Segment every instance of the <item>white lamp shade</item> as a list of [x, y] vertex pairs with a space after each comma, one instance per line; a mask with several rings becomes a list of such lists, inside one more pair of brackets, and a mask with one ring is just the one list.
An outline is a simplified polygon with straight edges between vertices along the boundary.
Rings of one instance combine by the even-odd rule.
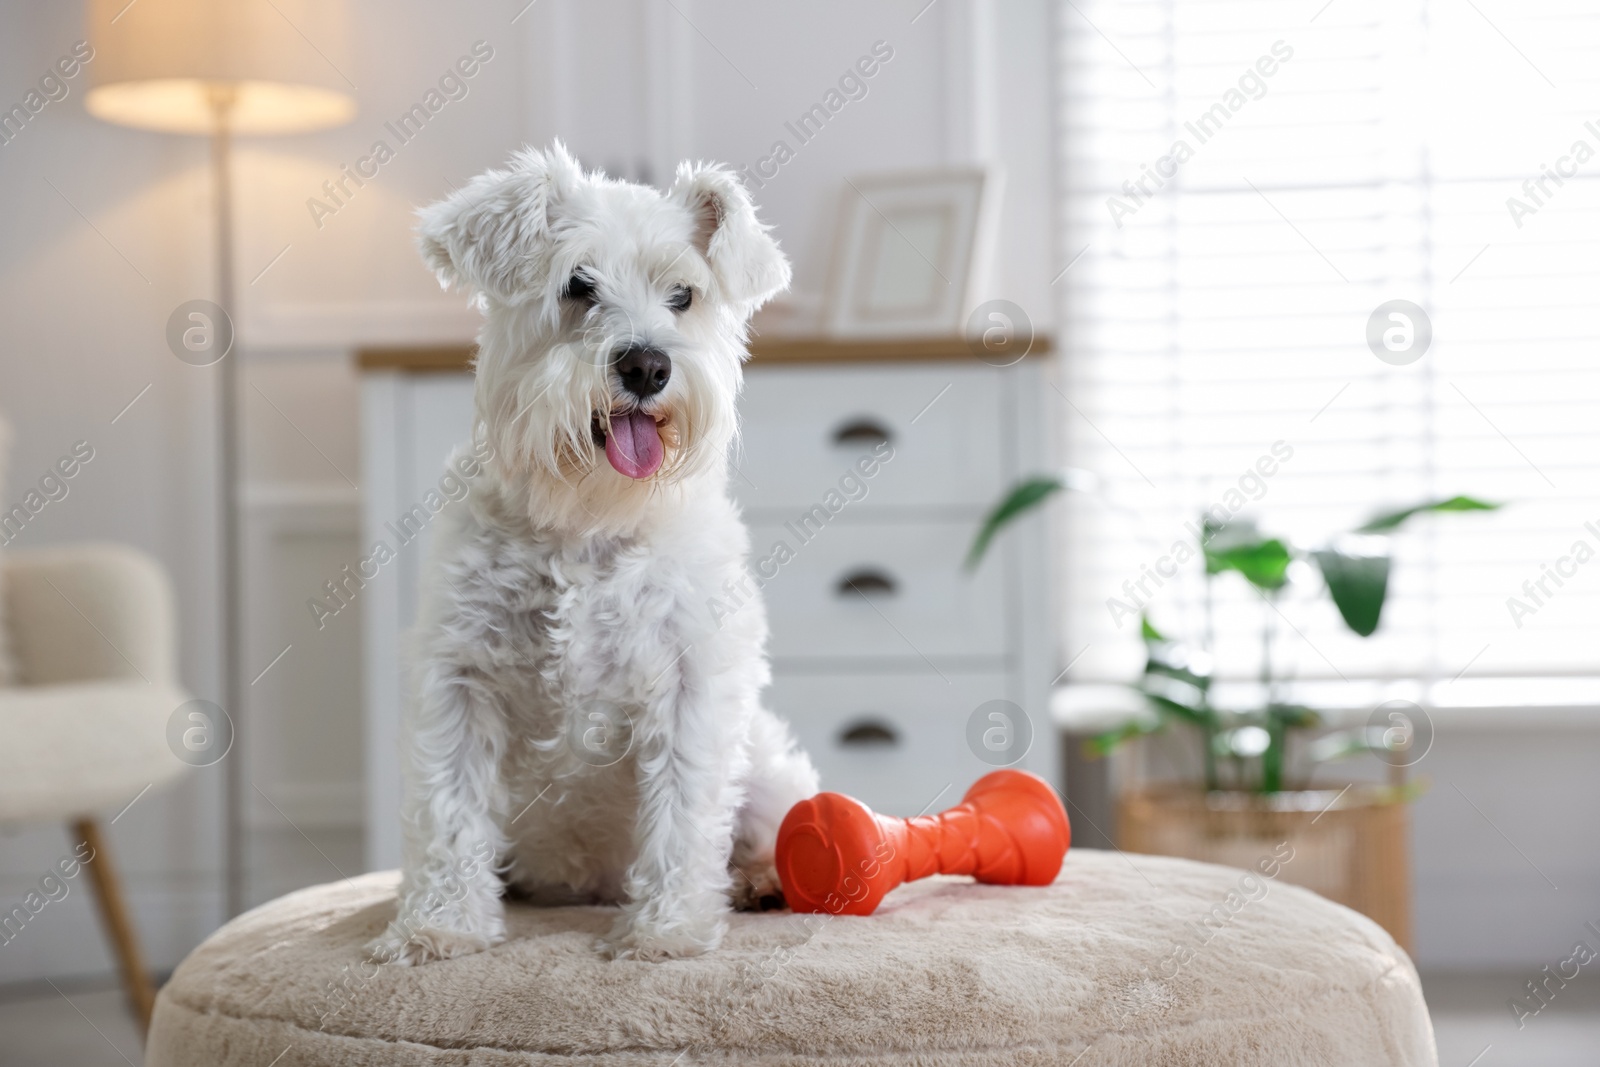
[[216, 130], [218, 94], [229, 101], [226, 125], [235, 134], [291, 133], [331, 127], [350, 121], [356, 112], [348, 49], [345, 5], [335, 0], [135, 0], [89, 0], [89, 28], [94, 57], [87, 69], [92, 83], [86, 98], [87, 111], [104, 121], [166, 132], [207, 134]]

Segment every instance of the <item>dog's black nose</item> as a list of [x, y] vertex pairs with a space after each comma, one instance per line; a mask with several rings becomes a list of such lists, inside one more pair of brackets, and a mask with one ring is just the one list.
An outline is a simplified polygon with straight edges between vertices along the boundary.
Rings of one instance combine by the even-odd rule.
[[634, 344], [622, 349], [616, 354], [614, 364], [623, 386], [629, 392], [642, 399], [654, 395], [664, 389], [671, 375], [671, 361], [667, 354], [658, 349], [643, 345]]

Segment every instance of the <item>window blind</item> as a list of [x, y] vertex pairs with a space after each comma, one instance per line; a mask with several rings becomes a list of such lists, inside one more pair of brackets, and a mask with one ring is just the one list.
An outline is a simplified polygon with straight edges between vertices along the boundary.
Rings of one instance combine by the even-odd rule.
[[[1276, 614], [1234, 574], [1216, 581], [1213, 620], [1218, 677], [1248, 680], [1258, 673], [1265, 613], [1272, 618], [1271, 648], [1281, 671], [1307, 683], [1412, 680], [1438, 688], [1462, 679], [1582, 679], [1600, 673], [1600, 316], [1600, 106], [1597, 92], [1600, 10], [1576, 0], [1511, 5], [1494, 0], [1064, 0], [1059, 6], [1060, 136], [1063, 371], [1059, 407], [1069, 465], [1092, 473], [1090, 490], [1062, 498], [1066, 614], [1062, 655], [1074, 681], [1131, 680], [1142, 662], [1135, 608], [1178, 637], [1197, 639], [1207, 626], [1200, 563], [1172, 558], [1208, 506], [1310, 545], [1358, 524], [1375, 509], [1464, 493], [1506, 503], [1501, 512], [1424, 517], [1395, 538], [1389, 602], [1375, 637], [1350, 635], [1305, 563]], [[1414, 362], [1366, 339], [1372, 314], [1396, 299], [1421, 307], [1432, 342]]]

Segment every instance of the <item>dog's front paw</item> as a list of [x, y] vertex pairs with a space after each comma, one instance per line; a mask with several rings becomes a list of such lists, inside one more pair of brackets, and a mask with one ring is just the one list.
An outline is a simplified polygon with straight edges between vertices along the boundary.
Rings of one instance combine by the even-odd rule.
[[366, 947], [368, 958], [376, 963], [409, 966], [474, 954], [499, 944], [505, 940], [504, 934], [481, 935], [439, 928], [420, 928], [409, 932], [391, 926], [384, 934], [368, 943]]
[[726, 925], [720, 920], [695, 926], [674, 926], [670, 928], [657, 928], [624, 914], [596, 947], [609, 959], [628, 959], [652, 962], [703, 955], [719, 947]]

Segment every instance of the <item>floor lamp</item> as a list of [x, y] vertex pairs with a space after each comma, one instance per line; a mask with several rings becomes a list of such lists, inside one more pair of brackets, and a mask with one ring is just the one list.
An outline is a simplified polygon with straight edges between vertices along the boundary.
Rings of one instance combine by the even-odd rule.
[[[89, 39], [94, 49], [86, 107], [92, 115], [107, 122], [163, 132], [210, 137], [215, 239], [215, 301], [228, 315], [230, 337], [236, 316], [230, 147], [235, 136], [305, 132], [346, 123], [355, 116], [354, 86], [344, 76], [346, 29], [342, 2], [317, 0], [89, 0]], [[244, 683], [240, 649], [242, 629], [239, 517], [238, 353], [236, 345], [217, 354], [215, 385], [218, 392], [220, 619], [223, 706], [234, 723], [233, 749], [224, 765], [226, 904], [229, 917], [244, 910], [248, 774], [243, 764]]]

